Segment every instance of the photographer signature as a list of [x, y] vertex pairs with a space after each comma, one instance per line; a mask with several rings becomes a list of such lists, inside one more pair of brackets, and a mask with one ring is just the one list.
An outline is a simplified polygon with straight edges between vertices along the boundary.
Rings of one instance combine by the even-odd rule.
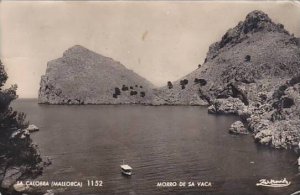
[[273, 187], [285, 187], [290, 185], [292, 183], [288, 181], [287, 180], [285, 177], [284, 179], [278, 180], [271, 179], [271, 180], [264, 179], [260, 179], [258, 184], [257, 182], [256, 185], [257, 186]]

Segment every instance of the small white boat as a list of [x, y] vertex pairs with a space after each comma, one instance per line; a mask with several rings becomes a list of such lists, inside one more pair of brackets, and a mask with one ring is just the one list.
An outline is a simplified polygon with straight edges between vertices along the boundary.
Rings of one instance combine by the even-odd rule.
[[120, 164], [122, 174], [129, 176], [133, 175], [132, 174], [132, 166], [131, 168], [128, 164], [124, 164], [124, 161], [123, 159], [123, 163], [121, 166]]

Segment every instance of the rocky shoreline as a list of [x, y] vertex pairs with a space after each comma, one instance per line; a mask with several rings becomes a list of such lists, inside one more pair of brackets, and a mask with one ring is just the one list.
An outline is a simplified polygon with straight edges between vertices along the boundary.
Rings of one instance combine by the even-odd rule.
[[240, 116], [241, 121], [237, 123], [233, 123], [231, 127], [236, 134], [244, 134], [246, 129], [253, 134], [255, 141], [263, 145], [267, 145], [276, 148], [290, 149], [296, 152], [299, 152], [298, 144], [300, 141], [300, 86], [300, 76], [296, 76], [291, 79], [284, 82], [280, 85], [274, 87], [274, 90], [268, 91], [260, 91], [260, 99], [256, 101], [250, 101], [248, 105], [246, 105], [238, 98], [234, 98], [230, 97], [225, 99], [216, 99], [208, 108], [208, 112], [212, 114], [234, 114]]
[[[30, 134], [31, 133], [38, 130], [35, 128], [37, 126], [30, 125], [29, 127], [22, 129], [14, 129], [8, 140], [6, 144], [6, 153], [0, 156], [0, 184], [1, 184], [0, 188], [2, 193], [11, 194], [18, 194], [22, 192], [29, 190], [27, 189], [17, 189], [15, 186], [16, 182], [26, 179], [33, 179], [42, 174], [43, 169], [51, 163], [48, 159], [42, 159], [38, 151], [38, 146], [31, 141]], [[5, 145], [2, 141], [1, 144]]]

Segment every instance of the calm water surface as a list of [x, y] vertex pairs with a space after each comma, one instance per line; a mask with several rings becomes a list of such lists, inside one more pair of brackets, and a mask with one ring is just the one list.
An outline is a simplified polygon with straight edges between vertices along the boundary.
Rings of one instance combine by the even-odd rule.
[[[74, 106], [38, 105], [36, 100], [18, 100], [12, 105], [16, 110], [25, 112], [29, 121], [41, 128], [39, 132], [32, 134], [32, 138], [39, 146], [41, 154], [52, 159], [52, 163], [37, 180], [50, 181], [82, 181], [84, 185], [81, 189], [75, 187], [65, 188], [54, 188], [64, 194], [170, 194], [290, 194], [300, 189], [299, 173], [296, 164], [296, 155], [290, 152], [279, 150], [274, 150], [254, 144], [251, 136], [232, 136], [227, 133], [229, 126], [238, 118], [231, 116], [222, 116], [208, 115], [206, 107], [176, 106], [165, 106], [155, 107], [151, 106], [107, 105]], [[187, 182], [212, 181], [212, 187], [156, 187], [157, 183], [162, 181]], [[286, 178], [293, 183], [289, 187], [281, 188], [268, 188], [256, 187], [255, 185], [261, 178], [272, 179], [279, 179]], [[134, 169], [134, 175], [130, 178], [124, 177], [120, 172], [119, 166], [124, 158]], [[103, 187], [87, 187], [86, 180], [103, 180]]]

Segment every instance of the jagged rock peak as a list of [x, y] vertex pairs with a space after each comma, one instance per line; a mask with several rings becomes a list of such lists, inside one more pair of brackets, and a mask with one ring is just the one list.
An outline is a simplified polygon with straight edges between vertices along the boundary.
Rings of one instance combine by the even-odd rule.
[[75, 45], [71, 47], [64, 52], [64, 54], [72, 53], [85, 52], [93, 52], [84, 47], [80, 45]]
[[106, 57], [102, 55], [94, 52], [80, 45], [75, 45], [71, 47], [65, 51], [64, 50], [63, 56], [66, 57], [73, 57], [77, 56], [84, 57], [93, 57], [91, 56]]
[[243, 31], [246, 35], [249, 32], [255, 32], [261, 30], [276, 31], [281, 32], [288, 33], [288, 32], [284, 30], [284, 26], [281, 24], [276, 24], [272, 22], [272, 21], [267, 14], [261, 11], [256, 10], [251, 12], [246, 16], [245, 22], [244, 20], [243, 25]]
[[281, 24], [276, 24], [271, 20], [267, 14], [261, 11], [256, 10], [251, 12], [246, 16], [246, 17], [244, 21], [239, 23], [237, 26], [232, 29], [229, 29], [222, 38], [222, 39], [219, 45], [220, 47], [221, 48], [225, 46], [230, 43], [235, 44], [240, 42], [244, 39], [247, 38], [248, 34], [252, 33], [265, 31], [268, 32], [279, 32], [288, 34], [288, 32], [283, 28], [285, 27]]
[[267, 14], [263, 12], [258, 10], [255, 10], [251, 12], [247, 15], [245, 20], [244, 23], [249, 23], [249, 24], [253, 23], [266, 22], [272, 22], [272, 21]]
[[289, 34], [284, 28], [284, 25], [280, 24], [276, 24], [271, 20], [267, 14], [261, 11], [257, 10], [250, 12], [246, 17], [244, 21], [239, 22], [238, 25], [233, 28], [229, 29], [223, 36], [220, 42], [217, 42], [211, 45], [208, 52], [207, 59], [212, 59], [217, 56], [220, 50], [225, 47], [231, 47], [241, 42], [246, 39], [253, 34], [259, 32], [276, 32], [280, 33]]
[[73, 46], [66, 50], [67, 51], [71, 51], [69, 52], [74, 51], [92, 51], [88, 49], [83, 46], [79, 45], [75, 45]]

